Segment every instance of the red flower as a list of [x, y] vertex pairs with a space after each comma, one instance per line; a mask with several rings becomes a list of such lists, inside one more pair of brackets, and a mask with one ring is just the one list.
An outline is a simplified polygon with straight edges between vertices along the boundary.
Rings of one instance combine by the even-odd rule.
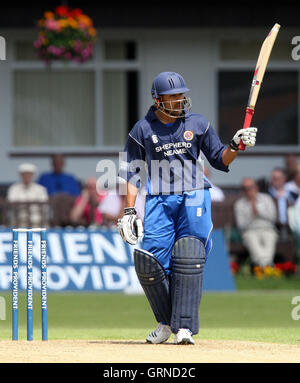
[[57, 14], [62, 17], [68, 17], [69, 13], [69, 8], [66, 6], [59, 6], [55, 8], [55, 10], [56, 14]]
[[76, 8], [74, 9], [69, 11], [69, 17], [77, 18], [78, 16], [82, 14], [82, 10], [78, 8]]
[[289, 261], [285, 263], [285, 267], [287, 271], [289, 271], [293, 273], [296, 271], [296, 265], [290, 261]]
[[275, 266], [278, 269], [282, 270], [284, 272], [289, 273], [287, 272], [295, 273], [297, 269], [297, 266], [293, 263], [290, 261], [286, 261], [288, 262], [280, 263], [276, 263]]
[[233, 274], [236, 274], [239, 270], [239, 266], [236, 262], [232, 261], [230, 263], [230, 267]]

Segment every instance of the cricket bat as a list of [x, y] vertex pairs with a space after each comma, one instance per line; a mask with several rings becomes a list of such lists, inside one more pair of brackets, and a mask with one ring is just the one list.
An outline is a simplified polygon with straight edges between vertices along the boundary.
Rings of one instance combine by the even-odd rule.
[[[253, 78], [249, 97], [244, 121], [243, 128], [247, 128], [250, 127], [255, 108], [256, 103], [265, 72], [269, 59], [273, 46], [280, 28], [280, 25], [276, 23], [273, 27], [264, 41], [261, 48], [255, 69]], [[241, 142], [239, 146], [239, 150], [245, 150], [245, 145]]]

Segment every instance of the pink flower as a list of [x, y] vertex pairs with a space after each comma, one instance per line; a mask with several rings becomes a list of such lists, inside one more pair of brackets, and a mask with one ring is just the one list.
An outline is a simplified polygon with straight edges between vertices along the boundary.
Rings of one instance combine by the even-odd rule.
[[54, 20], [50, 19], [49, 19], [45, 21], [45, 25], [46, 29], [48, 29], [54, 31], [58, 31], [60, 30], [60, 26], [58, 22]]
[[33, 46], [37, 49], [41, 47], [42, 43], [43, 42], [39, 39], [37, 40], [35, 40], [33, 45], [35, 45]]
[[80, 53], [82, 46], [82, 42], [79, 40], [75, 40], [74, 45], [73, 47], [75, 52]]
[[63, 47], [57, 47], [56, 52], [57, 55], [61, 55], [65, 52], [65, 48]]
[[64, 54], [64, 58], [68, 60], [72, 59], [72, 54], [69, 52], [67, 52]]
[[92, 52], [91, 53], [91, 49], [87, 48], [86, 48], [82, 50], [82, 55], [83, 59], [88, 59], [90, 56]]
[[47, 50], [49, 53], [53, 53], [55, 49], [55, 46], [51, 45], [47, 48]]
[[64, 48], [53, 46], [55, 45], [50, 45], [47, 49], [49, 53], [50, 53], [56, 56], [60, 56], [63, 53], [64, 49]]
[[80, 22], [78, 24], [79, 29], [83, 30], [87, 28], [87, 27], [84, 23]]

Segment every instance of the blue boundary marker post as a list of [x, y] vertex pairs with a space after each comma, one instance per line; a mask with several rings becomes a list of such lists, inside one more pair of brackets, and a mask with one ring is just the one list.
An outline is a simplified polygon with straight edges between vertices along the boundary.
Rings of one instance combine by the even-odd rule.
[[12, 340], [18, 340], [18, 278], [19, 256], [18, 234], [17, 230], [13, 230], [13, 242], [12, 247], [13, 245], [12, 254]]
[[204, 270], [203, 291], [234, 291], [236, 290], [234, 278], [230, 270], [229, 257], [226, 246], [224, 231], [223, 229], [214, 229], [212, 233], [212, 239], [213, 245], [211, 253], [208, 255]]
[[42, 326], [42, 340], [44, 341], [48, 340], [48, 317], [47, 294], [47, 245], [46, 230], [41, 230], [40, 235], [40, 255], [41, 277], [41, 312], [42, 318], [41, 316]]
[[33, 340], [33, 233], [30, 229], [27, 232], [27, 340], [29, 341]]

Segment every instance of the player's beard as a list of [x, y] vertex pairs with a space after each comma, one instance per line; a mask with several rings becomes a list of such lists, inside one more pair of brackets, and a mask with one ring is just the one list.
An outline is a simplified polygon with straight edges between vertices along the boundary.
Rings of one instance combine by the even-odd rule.
[[167, 107], [168, 108], [164, 107], [163, 110], [172, 117], [178, 118], [184, 114], [184, 102], [182, 101], [178, 102], [177, 101], [175, 105], [172, 104], [175, 103], [171, 101]]

